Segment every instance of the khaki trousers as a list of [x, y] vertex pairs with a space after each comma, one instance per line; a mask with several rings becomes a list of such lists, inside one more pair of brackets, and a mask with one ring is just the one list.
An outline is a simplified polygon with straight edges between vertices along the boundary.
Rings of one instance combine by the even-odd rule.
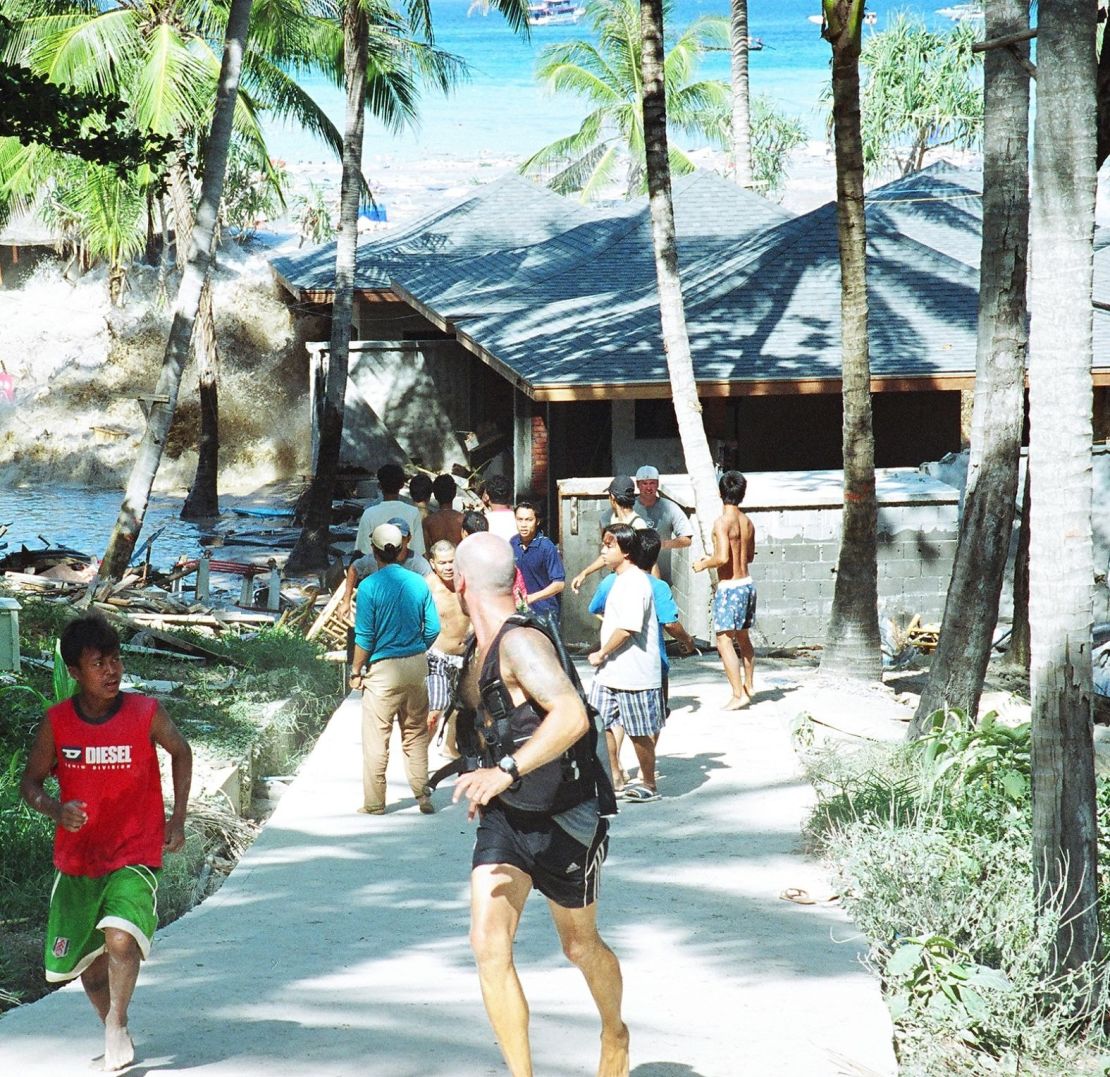
[[384, 807], [386, 800], [386, 774], [390, 738], [395, 716], [400, 724], [406, 774], [415, 796], [421, 796], [428, 779], [428, 757], [429, 735], [427, 729], [428, 699], [426, 685], [428, 667], [426, 653], [406, 657], [380, 660], [373, 663], [363, 682], [362, 717], [364, 806], [370, 809]]

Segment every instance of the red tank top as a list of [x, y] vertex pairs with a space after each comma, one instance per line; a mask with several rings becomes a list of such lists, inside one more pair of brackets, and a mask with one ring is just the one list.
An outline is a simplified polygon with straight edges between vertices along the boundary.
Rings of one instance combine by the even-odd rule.
[[55, 828], [54, 864], [63, 873], [97, 878], [128, 865], [161, 866], [164, 840], [164, 807], [156, 748], [151, 738], [151, 725], [158, 701], [141, 695], [124, 693], [119, 711], [100, 724], [81, 719], [70, 699], [47, 710], [56, 752], [55, 772], [60, 783], [60, 801], [85, 801], [88, 821], [77, 833]]

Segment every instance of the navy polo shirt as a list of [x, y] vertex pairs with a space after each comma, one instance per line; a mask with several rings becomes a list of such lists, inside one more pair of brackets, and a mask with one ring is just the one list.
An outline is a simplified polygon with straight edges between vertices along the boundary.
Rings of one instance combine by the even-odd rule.
[[[565, 571], [555, 544], [539, 531], [526, 548], [518, 535], [514, 535], [510, 540], [516, 564], [522, 575], [529, 594], [544, 589], [554, 582], [565, 579]], [[529, 607], [535, 613], [559, 612], [561, 606], [560, 595], [543, 598]]]

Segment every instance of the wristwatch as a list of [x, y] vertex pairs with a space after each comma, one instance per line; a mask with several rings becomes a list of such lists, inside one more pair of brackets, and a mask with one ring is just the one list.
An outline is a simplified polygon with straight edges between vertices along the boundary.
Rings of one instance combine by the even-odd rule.
[[514, 784], [521, 781], [521, 776], [515, 760], [512, 755], [506, 755], [500, 759], [497, 765], [500, 770], [511, 776]]

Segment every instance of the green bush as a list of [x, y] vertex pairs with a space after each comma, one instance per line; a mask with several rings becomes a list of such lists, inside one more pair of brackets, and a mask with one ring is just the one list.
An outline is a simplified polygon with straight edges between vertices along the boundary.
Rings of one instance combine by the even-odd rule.
[[[989, 714], [975, 727], [959, 711], [934, 714], [929, 734], [912, 744], [879, 747], [853, 756], [838, 752], [808, 753], [808, 765], [819, 799], [806, 829], [835, 872], [845, 907], [871, 941], [870, 959], [884, 982], [896, 1029], [903, 1072], [915, 1074], [1062, 1073], [1096, 1072], [1094, 1054], [1110, 1048], [1100, 1020], [1082, 1020], [1082, 1014], [1105, 1013], [1110, 1002], [1106, 968], [1089, 969], [1087, 981], [1072, 976], [1046, 985], [1044, 971], [1058, 924], [1058, 913], [1036, 913], [1032, 871], [1030, 731], [1028, 725], [1008, 727]], [[1110, 831], [1110, 782], [1102, 780], [1098, 792], [1102, 841]], [[1102, 886], [1100, 917], [1107, 924], [1108, 889]]]

